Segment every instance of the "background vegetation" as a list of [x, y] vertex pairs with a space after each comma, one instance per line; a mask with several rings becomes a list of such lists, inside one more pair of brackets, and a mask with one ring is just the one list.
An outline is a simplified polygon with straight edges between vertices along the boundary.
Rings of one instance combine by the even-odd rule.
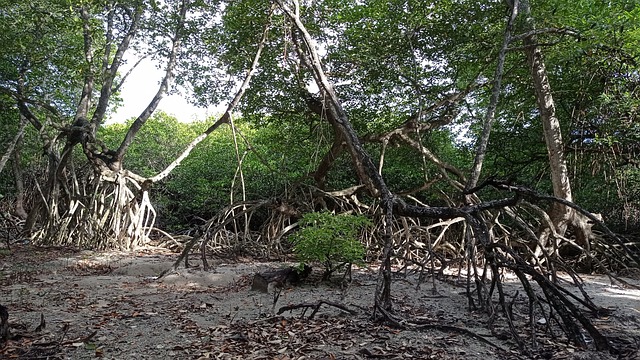
[[[317, 185], [324, 190], [340, 190], [361, 183], [347, 153], [341, 148], [321, 182], [314, 175], [332, 147], [341, 141], [324, 115], [310, 104], [318, 100], [311, 86], [312, 72], [304, 66], [304, 57], [296, 53], [297, 36], [285, 18], [269, 10], [270, 2], [125, 2], [67, 3], [53, 2], [2, 2], [0, 24], [3, 51], [0, 61], [0, 144], [10, 145], [23, 123], [28, 125], [16, 151], [3, 154], [8, 159], [0, 174], [0, 189], [4, 212], [28, 212], [39, 197], [36, 184], [51, 168], [52, 160], [62, 153], [65, 138], [71, 139], [68, 126], [80, 116], [90, 116], [95, 139], [109, 149], [117, 149], [130, 129], [144, 124], [134, 141], [107, 166], [123, 167], [143, 178], [159, 173], [216, 119], [184, 124], [167, 114], [150, 112], [125, 124], [102, 125], [110, 110], [119, 104], [118, 81], [126, 79], [125, 73], [104, 73], [109, 60], [117, 70], [120, 49], [152, 57], [167, 66], [172, 56], [171, 46], [181, 45], [170, 73], [176, 80], [159, 89], [188, 88], [194, 102], [206, 105], [223, 100], [246, 73], [267, 22], [272, 28], [253, 78], [236, 113], [235, 123], [243, 135], [237, 138], [227, 124], [210, 134], [168, 177], [154, 186], [152, 200], [159, 213], [160, 226], [177, 231], [209, 218], [235, 199], [254, 200], [278, 196], [295, 184]], [[448, 1], [416, 2], [401, 0], [360, 3], [326, 0], [303, 4], [302, 19], [322, 50], [322, 60], [368, 153], [376, 160], [384, 155], [383, 177], [394, 194], [430, 185], [411, 194], [419, 202], [432, 205], [454, 204], [459, 191], [440, 177], [442, 165], [427, 158], [415, 147], [396, 139], [384, 144], [383, 138], [409, 122], [431, 124], [412, 138], [443, 164], [466, 173], [471, 166], [490, 98], [497, 54], [505, 31], [508, 8], [501, 2]], [[603, 2], [582, 0], [553, 2], [526, 1], [543, 51], [560, 122], [575, 201], [590, 211], [604, 214], [605, 222], [619, 231], [634, 232], [639, 228], [640, 185], [637, 155], [640, 150], [638, 46], [640, 42], [640, 10], [634, 1]], [[547, 149], [522, 46], [517, 40], [507, 49], [497, 110], [481, 176], [525, 185], [544, 193], [552, 193]], [[74, 138], [74, 167], [89, 173], [96, 170], [95, 158], [88, 161]], [[82, 86], [93, 80], [95, 109], [82, 108]], [[527, 30], [522, 13], [512, 25], [515, 38]], [[160, 24], [149, 14], [165, 14], [172, 23]], [[127, 37], [128, 20], [137, 26], [135, 36]], [[180, 21], [180, 9], [197, 14]], [[103, 14], [122, 10], [124, 15], [112, 19]], [[125, 8], [147, 15], [135, 19]], [[485, 200], [498, 196], [487, 189]], [[106, 83], [113, 91], [98, 90]], [[242, 173], [238, 173], [238, 159], [242, 159]], [[463, 96], [447, 101], [455, 93]]]
[[[476, 301], [495, 317], [496, 302], [511, 320], [500, 274], [509, 270], [519, 278], [529, 298], [530, 324], [536, 322], [535, 310], [555, 319], [570, 341], [587, 348], [586, 332], [599, 351], [611, 345], [555, 280], [557, 270], [621, 271], [640, 266], [640, 242], [635, 234], [640, 227], [640, 66], [640, 7], [636, 1], [559, 0], [555, 1], [393, 0], [350, 1], [101, 0], [0, 0], [0, 143], [4, 145], [0, 164], [1, 222], [8, 244], [15, 238], [53, 246], [132, 249], [147, 244], [156, 232], [181, 247], [182, 259], [195, 251], [208, 271], [207, 255], [224, 249], [265, 257], [283, 257], [291, 253], [288, 240], [305, 214], [323, 212], [364, 214], [373, 224], [359, 239], [368, 253], [380, 256], [380, 280], [375, 290], [375, 309], [390, 319], [392, 263], [428, 266], [440, 273], [453, 264], [466, 269], [470, 307]], [[121, 103], [120, 88], [127, 79], [124, 63], [150, 57], [165, 72], [156, 93], [140, 115], [123, 124], [105, 125], [110, 113]], [[222, 116], [186, 124], [156, 110], [165, 93], [181, 89], [198, 105], [229, 104]], [[531, 281], [545, 292], [545, 306], [531, 289]], [[513, 337], [519, 339], [518, 331], [509, 323]], [[584, 300], [591, 313], [600, 312]]]

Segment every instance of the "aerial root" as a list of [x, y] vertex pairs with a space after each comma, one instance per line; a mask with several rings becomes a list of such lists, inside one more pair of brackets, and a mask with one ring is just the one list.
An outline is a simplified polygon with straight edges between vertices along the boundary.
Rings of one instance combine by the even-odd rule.
[[[598, 308], [588, 300], [582, 300], [578, 298], [547, 278], [547, 274], [540, 273], [534, 267], [527, 263], [512, 250], [503, 244], [494, 243], [486, 248], [487, 254], [493, 254], [492, 260], [497, 266], [513, 271], [523, 285], [530, 301], [530, 316], [533, 316], [534, 312], [532, 308], [533, 304], [539, 304], [537, 296], [531, 287], [529, 278], [539, 286], [549, 307], [549, 314], [543, 313], [545, 317], [555, 320], [571, 342], [583, 348], [587, 347], [587, 342], [581, 330], [586, 331], [593, 341], [597, 350], [610, 350], [608, 340], [593, 324], [584, 313], [571, 299], [575, 299], [593, 313], [600, 313], [602, 309]], [[554, 310], [560, 318], [552, 315]], [[502, 254], [509, 254], [508, 259]], [[493, 251], [500, 248], [501, 252]], [[531, 317], [530, 322], [535, 321]], [[514, 333], [514, 337], [518, 336]]]

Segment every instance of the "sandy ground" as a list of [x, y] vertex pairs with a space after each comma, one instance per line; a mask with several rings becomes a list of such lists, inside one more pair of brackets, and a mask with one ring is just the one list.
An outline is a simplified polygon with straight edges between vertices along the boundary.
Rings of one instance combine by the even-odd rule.
[[[395, 278], [392, 290], [395, 311], [405, 319], [433, 325], [421, 331], [401, 330], [371, 321], [371, 310], [377, 275], [373, 269], [360, 269], [354, 272], [353, 282], [347, 286], [319, 282], [318, 268], [305, 284], [283, 290], [274, 306], [274, 294], [250, 291], [252, 274], [285, 265], [277, 263], [217, 262], [214, 270], [205, 272], [198, 268], [178, 269], [159, 280], [155, 277], [173, 264], [178, 255], [157, 249], [133, 253], [73, 251], [61, 249], [38, 249], [15, 246], [12, 250], [3, 249], [0, 253], [0, 303], [9, 309], [11, 333], [15, 336], [0, 349], [0, 358], [39, 359], [302, 359], [511, 359], [537, 358], [558, 359], [640, 359], [640, 354], [636, 350], [640, 341], [640, 291], [611, 285], [603, 276], [586, 276], [587, 290], [598, 305], [616, 310], [613, 315], [593, 321], [602, 331], [615, 337], [616, 345], [624, 351], [618, 355], [580, 350], [539, 330], [537, 337], [538, 348], [526, 356], [520, 352], [503, 324], [496, 326], [493, 333], [487, 327], [487, 315], [480, 311], [469, 311], [463, 283], [452, 276], [446, 281], [437, 280], [435, 292], [431, 281], [419, 285], [416, 274]], [[299, 309], [276, 314], [285, 305], [316, 304], [320, 300], [342, 305], [353, 313], [348, 313], [332, 305], [323, 304], [313, 318], [308, 319], [314, 309]], [[528, 329], [524, 324], [528, 319], [524, 313], [514, 320], [522, 326], [523, 339], [530, 345]], [[516, 307], [527, 303], [521, 290], [514, 303]], [[507, 283], [507, 293], [514, 296], [518, 284]], [[640, 284], [638, 280], [628, 279], [630, 283]]]

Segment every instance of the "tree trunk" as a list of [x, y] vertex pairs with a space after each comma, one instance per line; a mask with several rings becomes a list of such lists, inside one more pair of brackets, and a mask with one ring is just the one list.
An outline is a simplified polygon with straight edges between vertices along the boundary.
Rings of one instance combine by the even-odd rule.
[[[122, 168], [122, 161], [137, 132], [154, 111], [163, 95], [171, 86], [183, 38], [188, 35], [184, 28], [192, 0], [180, 0], [177, 16], [170, 35], [171, 45], [165, 75], [156, 95], [130, 128], [117, 151], [106, 149], [95, 138], [96, 130], [102, 122], [115, 88], [113, 84], [122, 63], [122, 59], [136, 35], [145, 8], [142, 3], [115, 5], [108, 10], [103, 41], [94, 41], [92, 22], [97, 15], [90, 14], [90, 6], [78, 7], [84, 40], [84, 84], [77, 105], [72, 125], [55, 127], [61, 133], [45, 145], [45, 152], [49, 157], [48, 170], [45, 183], [35, 201], [25, 224], [25, 230], [30, 233], [33, 241], [57, 245], [90, 246], [94, 248], [118, 247], [129, 249], [145, 241], [155, 219], [155, 212], [148, 198], [149, 182], [144, 178]], [[72, 151], [78, 144], [82, 145], [83, 151], [95, 170], [92, 175], [78, 181], [72, 163]], [[38, 130], [42, 124], [22, 100], [17, 103], [21, 112]], [[115, 30], [113, 17], [116, 10], [125, 14], [122, 28]], [[97, 68], [93, 57], [102, 50], [102, 66]], [[99, 85], [99, 99], [94, 100]], [[65, 145], [58, 155], [61, 144]]]
[[322, 93], [324, 101], [323, 105], [327, 111], [327, 118], [334, 122], [334, 128], [339, 130], [340, 135], [345, 143], [345, 147], [349, 152], [360, 181], [364, 184], [373, 196], [379, 196], [381, 200], [381, 207], [383, 211], [383, 235], [384, 243], [379, 283], [376, 290], [375, 305], [385, 310], [391, 310], [391, 266], [390, 261], [392, 246], [393, 196], [372, 160], [363, 147], [331, 83], [325, 73], [313, 40], [300, 18], [299, 13], [299, 1], [293, 0], [294, 9], [289, 8], [282, 0], [275, 0], [276, 4], [284, 11], [300, 34], [306, 51], [299, 51], [309, 58], [304, 59], [313, 75], [315, 82]]
[[495, 119], [495, 115], [499, 99], [506, 55], [511, 38], [513, 24], [518, 14], [518, 5], [516, 0], [508, 20], [505, 32], [503, 43], [498, 56], [498, 60], [493, 82], [493, 86], [489, 105], [486, 112], [481, 135], [476, 144], [476, 152], [474, 162], [465, 190], [471, 189], [477, 185], [481, 172], [486, 152], [493, 123]]
[[[523, 39], [526, 56], [535, 91], [537, 104], [543, 127], [543, 132], [548, 154], [554, 196], [569, 201], [573, 201], [570, 179], [565, 157], [564, 145], [560, 123], [556, 113], [553, 95], [541, 49], [538, 45], [536, 35], [530, 35]], [[577, 244], [589, 251], [589, 240], [592, 236], [591, 227], [587, 219], [568, 206], [555, 202], [549, 211], [550, 218], [555, 229], [551, 229], [547, 226], [542, 229], [540, 236], [540, 242], [544, 247], [550, 235], [555, 233], [563, 237], [569, 227], [573, 230]], [[525, 24], [525, 31], [530, 32], [536, 28], [532, 17], [528, 0], [521, 1], [522, 11], [526, 17]], [[540, 255], [542, 249], [536, 249], [536, 255]]]
[[21, 162], [21, 150], [23, 137], [22, 135], [16, 144], [12, 164], [13, 162], [13, 171], [16, 189], [16, 197], [14, 214], [23, 220], [27, 220], [28, 214], [25, 209], [24, 203], [24, 199], [25, 195], [24, 188], [23, 172]]
[[26, 118], [21, 115], [20, 118], [20, 126], [18, 131], [13, 139], [7, 146], [5, 152], [0, 160], [0, 174], [5, 166], [7, 162], [12, 155], [16, 146], [21, 139], [24, 133], [27, 123]]
[[1, 305], [0, 306], [0, 345], [10, 338], [8, 319], [9, 316], [7, 308]]

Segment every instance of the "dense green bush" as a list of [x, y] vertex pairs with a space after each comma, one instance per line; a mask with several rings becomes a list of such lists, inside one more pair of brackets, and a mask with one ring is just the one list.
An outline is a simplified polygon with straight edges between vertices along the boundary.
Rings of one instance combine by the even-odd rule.
[[294, 243], [294, 252], [302, 263], [313, 262], [320, 262], [325, 268], [323, 279], [328, 279], [332, 273], [346, 265], [348, 271], [352, 264], [361, 264], [364, 259], [366, 250], [359, 240], [359, 234], [366, 226], [371, 225], [371, 221], [366, 217], [346, 214], [335, 214], [325, 211], [305, 214], [299, 222], [301, 229], [289, 238]]

